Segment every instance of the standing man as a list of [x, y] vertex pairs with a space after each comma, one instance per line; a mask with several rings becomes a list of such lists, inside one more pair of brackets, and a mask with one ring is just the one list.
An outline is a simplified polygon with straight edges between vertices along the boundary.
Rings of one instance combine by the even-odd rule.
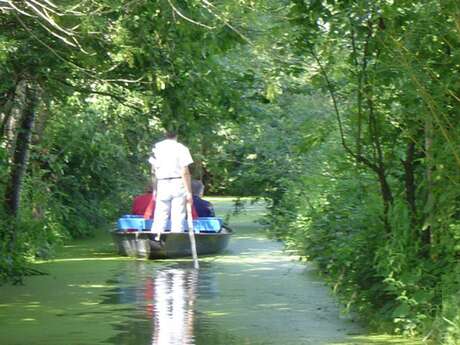
[[156, 177], [157, 182], [156, 205], [154, 216], [154, 222], [153, 231], [159, 234], [166, 230], [168, 218], [171, 220], [171, 232], [182, 232], [186, 229], [187, 203], [193, 205], [193, 200], [191, 186], [191, 175], [188, 167], [193, 161], [188, 148], [177, 141], [177, 134], [174, 132], [167, 132], [166, 139], [155, 144], [152, 150], [152, 155], [149, 160]]

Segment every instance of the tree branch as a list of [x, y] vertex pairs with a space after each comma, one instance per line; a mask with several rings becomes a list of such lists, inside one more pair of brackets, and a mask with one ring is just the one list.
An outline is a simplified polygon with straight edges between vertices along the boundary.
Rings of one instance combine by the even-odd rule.
[[238, 35], [245, 41], [251, 45], [253, 45], [253, 42], [246, 36], [240, 31], [230, 24], [230, 22], [221, 16], [214, 12], [210, 7], [215, 8], [215, 6], [206, 0], [202, 0], [202, 3], [204, 3], [204, 6], [208, 12], [209, 12], [213, 15], [218, 19], [223, 22], [225, 26], [226, 26], [236, 33]]
[[87, 88], [83, 88], [62, 80], [54, 79], [53, 80], [58, 82], [78, 92], [88, 94], [95, 94], [109, 97], [115, 100], [124, 106], [135, 110], [139, 112], [143, 112], [144, 111], [140, 108], [134, 105], [128, 103], [128, 101], [124, 98], [118, 95], [116, 95], [112, 93], [103, 91], [99, 91]]
[[216, 28], [203, 24], [192, 19], [186, 16], [179, 11], [174, 5], [171, 0], [168, 0], [169, 5], [170, 5], [174, 12], [182, 18], [191, 23], [205, 28], [209, 29], [211, 30]]

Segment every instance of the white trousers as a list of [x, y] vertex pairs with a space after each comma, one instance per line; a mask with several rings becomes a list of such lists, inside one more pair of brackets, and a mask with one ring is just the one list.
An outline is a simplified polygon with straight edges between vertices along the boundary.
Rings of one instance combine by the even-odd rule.
[[160, 180], [157, 182], [156, 205], [155, 207], [153, 231], [157, 233], [164, 232], [167, 228], [169, 218], [171, 222], [171, 232], [183, 232], [186, 228], [186, 218], [187, 214], [186, 205], [186, 193], [182, 179]]

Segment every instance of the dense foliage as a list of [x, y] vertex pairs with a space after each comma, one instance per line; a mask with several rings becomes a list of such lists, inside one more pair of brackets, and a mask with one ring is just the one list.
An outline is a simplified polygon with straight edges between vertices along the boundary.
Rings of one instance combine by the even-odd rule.
[[[459, 7], [455, 1], [388, 2], [296, 1], [289, 13], [295, 45], [291, 50], [304, 57], [310, 83], [329, 95], [333, 110], [324, 109], [324, 118], [334, 117], [336, 129], [302, 155], [271, 168], [274, 188], [269, 194], [273, 204], [269, 222], [274, 233], [315, 261], [347, 305], [355, 307], [376, 325], [386, 327], [390, 324], [395, 331], [407, 334], [422, 333], [440, 337], [446, 345], [459, 342], [460, 318], [459, 215], [459, 119], [458, 59], [460, 38], [458, 25]], [[306, 133], [303, 129], [285, 150], [295, 153], [307, 147], [300, 138]], [[314, 124], [315, 130], [309, 133], [318, 135], [324, 127], [331, 129], [331, 121]], [[312, 107], [304, 107], [311, 118], [315, 118]]]
[[300, 251], [303, 257], [314, 260], [345, 304], [378, 326], [408, 335], [423, 334], [449, 345], [460, 340], [460, 188], [460, 128], [459, 121], [460, 83], [460, 7], [456, 0], [379, 1], [293, 0], [228, 0], [212, 1], [143, 0], [128, 2], [119, 0], [61, 1], [58, 7], [47, 1], [0, 2], [0, 188], [2, 220], [0, 230], [0, 280], [20, 281], [22, 276], [33, 271], [29, 263], [37, 257], [52, 257], [54, 246], [69, 238], [91, 236], [96, 229], [107, 227], [119, 214], [128, 210], [132, 195], [139, 193], [150, 178], [146, 160], [151, 145], [166, 128], [176, 128], [195, 156], [194, 175], [204, 180], [209, 193], [261, 196], [269, 201], [268, 225], [273, 235]]

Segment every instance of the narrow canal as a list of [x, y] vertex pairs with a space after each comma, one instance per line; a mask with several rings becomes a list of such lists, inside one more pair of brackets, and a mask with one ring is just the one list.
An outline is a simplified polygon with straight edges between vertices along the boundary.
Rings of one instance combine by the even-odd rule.
[[[263, 213], [263, 206], [249, 206], [247, 212], [230, 220], [235, 232], [227, 252], [217, 256], [201, 258], [199, 271], [194, 271], [190, 260], [143, 261], [117, 257], [107, 234], [100, 234], [96, 239], [76, 242], [65, 247], [53, 261], [38, 264], [38, 268], [49, 275], [29, 277], [24, 286], [0, 286], [0, 345], [83, 345], [106, 344], [135, 345], [308, 345], [350, 345], [354, 344], [387, 345], [415, 345], [419, 342], [381, 335], [370, 335], [349, 316], [342, 316], [339, 307], [322, 281], [316, 276], [313, 268], [284, 253], [282, 244], [266, 238], [262, 228], [254, 222]], [[232, 210], [231, 200], [215, 199], [217, 213], [222, 216]]]

